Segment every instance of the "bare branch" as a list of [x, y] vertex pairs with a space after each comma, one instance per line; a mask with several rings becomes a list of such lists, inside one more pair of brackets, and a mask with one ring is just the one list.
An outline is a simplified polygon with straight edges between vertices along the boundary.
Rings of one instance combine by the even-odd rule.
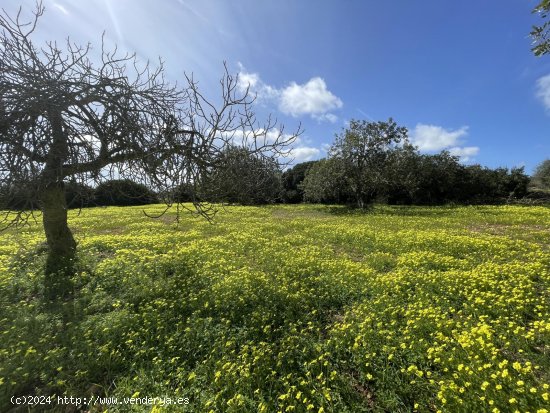
[[[170, 195], [178, 185], [186, 184], [193, 190], [192, 207], [178, 206], [178, 211], [188, 209], [209, 219], [215, 215], [217, 206], [201, 200], [200, 187], [216, 168], [225, 149], [235, 145], [262, 159], [278, 162], [289, 154], [290, 146], [301, 132], [300, 128], [293, 134], [285, 135], [283, 126], [270, 117], [260, 125], [252, 108], [255, 98], [247, 92], [238, 94], [238, 76], [233, 76], [224, 61], [224, 73], [220, 80], [221, 104], [215, 104], [203, 94], [192, 74], [185, 74], [186, 88], [179, 88], [164, 79], [164, 63], [139, 65], [135, 54], [120, 53], [115, 46], [111, 51], [106, 47], [104, 34], [101, 39], [101, 59], [94, 63], [89, 56], [91, 45], [80, 46], [66, 39], [63, 49], [53, 41], [36, 47], [31, 38], [44, 7], [38, 2], [30, 23], [22, 20], [21, 11], [13, 19], [4, 11], [0, 18], [0, 178], [2, 187], [13, 188], [31, 182], [39, 195], [48, 187], [71, 179], [92, 186], [107, 178], [126, 178], [145, 183], [163, 195], [168, 206], [174, 204]], [[17, 213], [13, 217], [17, 223], [24, 215]]]

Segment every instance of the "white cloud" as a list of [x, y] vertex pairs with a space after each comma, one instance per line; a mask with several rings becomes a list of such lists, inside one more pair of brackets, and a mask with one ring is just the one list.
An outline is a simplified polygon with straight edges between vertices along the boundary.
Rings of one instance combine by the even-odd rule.
[[547, 110], [550, 110], [550, 74], [538, 79], [536, 85], [537, 90], [536, 95], [540, 99]]
[[293, 159], [295, 164], [308, 161], [315, 159], [320, 156], [321, 150], [314, 147], [300, 146], [292, 149], [290, 155]]
[[439, 151], [459, 144], [461, 138], [467, 135], [468, 127], [464, 126], [454, 131], [445, 129], [439, 126], [423, 124], [419, 123], [411, 133], [413, 143], [418, 146], [421, 151]]
[[469, 147], [453, 147], [448, 149], [448, 150], [451, 155], [460, 157], [461, 161], [466, 162], [470, 161], [471, 159], [479, 153], [479, 147], [473, 146]]
[[311, 78], [307, 83], [300, 85], [294, 82], [281, 91], [281, 96], [279, 104], [279, 108], [282, 112], [290, 115], [296, 117], [307, 114], [319, 120], [325, 119], [334, 122], [337, 118], [328, 112], [343, 107], [343, 101], [329, 91], [324, 80], [319, 77]]
[[256, 102], [263, 104], [278, 99], [280, 95], [280, 91], [273, 87], [264, 83], [258, 73], [251, 73], [247, 72], [243, 65], [239, 61], [239, 71], [237, 81], [237, 90], [241, 93], [249, 92], [250, 96], [255, 97]]
[[338, 119], [339, 118], [335, 115], [331, 113], [327, 113], [327, 114], [319, 116], [320, 117], [314, 116], [317, 120], [326, 120], [332, 123], [336, 123], [336, 122]]
[[476, 146], [461, 146], [465, 137], [468, 135], [468, 125], [455, 130], [447, 130], [440, 126], [424, 124], [419, 123], [411, 132], [411, 141], [418, 147], [420, 151], [431, 152], [435, 152], [443, 150], [448, 150], [451, 155], [459, 157], [462, 162], [467, 162], [473, 159], [473, 157], [479, 153], [480, 148]]
[[252, 73], [240, 72], [238, 76], [238, 81], [237, 85], [240, 92], [244, 92], [248, 89], [250, 88], [251, 89], [255, 88], [260, 80], [259, 75], [255, 73]]
[[69, 15], [69, 13], [66, 8], [62, 5], [54, 2], [53, 5], [56, 8], [60, 11], [65, 15]]
[[280, 111], [288, 115], [295, 117], [307, 115], [319, 121], [337, 122], [338, 117], [330, 111], [341, 108], [343, 104], [342, 100], [329, 91], [325, 82], [322, 78], [318, 77], [311, 78], [309, 81], [302, 85], [292, 82], [286, 87], [279, 89], [263, 82], [258, 73], [248, 73], [242, 64], [238, 62], [239, 70], [237, 85], [238, 90], [242, 93], [248, 90], [253, 95], [254, 95], [259, 103], [274, 102]]

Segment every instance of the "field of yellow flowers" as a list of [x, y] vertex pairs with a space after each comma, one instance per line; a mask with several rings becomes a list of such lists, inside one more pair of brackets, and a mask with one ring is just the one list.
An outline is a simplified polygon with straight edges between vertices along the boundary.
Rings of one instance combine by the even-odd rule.
[[[143, 207], [99, 208], [72, 211], [70, 222], [79, 245], [78, 272], [74, 278], [74, 300], [63, 304], [63, 311], [49, 311], [42, 301], [45, 248], [40, 223], [0, 234], [0, 412], [14, 408], [9, 399], [14, 395], [47, 395], [125, 397], [187, 397], [190, 403], [183, 406], [110, 405], [106, 402], [80, 409], [96, 412], [158, 411], [221, 412], [549, 412], [550, 400], [550, 208], [514, 206], [447, 207], [377, 207], [363, 214], [336, 207], [306, 206], [228, 207], [217, 215], [214, 225], [185, 213], [176, 224], [174, 210], [157, 220], [144, 216]], [[162, 210], [160, 205], [145, 207], [151, 213]], [[59, 405], [51, 411], [72, 411]]]

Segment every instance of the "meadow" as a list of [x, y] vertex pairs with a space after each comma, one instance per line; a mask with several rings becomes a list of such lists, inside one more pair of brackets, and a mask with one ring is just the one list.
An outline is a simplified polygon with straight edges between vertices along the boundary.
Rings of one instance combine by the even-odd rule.
[[[112, 405], [105, 403], [80, 409], [95, 412], [354, 412], [521, 412], [542, 413], [550, 411], [550, 208], [539, 206], [405, 207], [377, 206], [364, 214], [343, 208], [309, 205], [258, 207], [227, 207], [216, 216], [214, 224], [185, 213], [177, 224], [173, 209], [159, 219], [147, 218], [142, 211], [161, 211], [162, 206], [94, 208], [71, 212], [69, 223], [78, 242], [79, 259], [72, 300], [53, 310], [43, 303], [44, 238], [40, 223], [0, 233], [0, 411], [12, 410], [11, 395], [50, 395], [118, 397], [188, 397], [188, 405]], [[74, 411], [70, 407], [57, 405], [51, 411]]]

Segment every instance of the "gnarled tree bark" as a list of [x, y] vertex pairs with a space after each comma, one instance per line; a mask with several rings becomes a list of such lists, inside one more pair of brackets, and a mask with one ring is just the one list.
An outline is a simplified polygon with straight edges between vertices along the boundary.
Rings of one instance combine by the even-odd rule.
[[48, 246], [48, 254], [45, 271], [45, 294], [48, 299], [53, 300], [66, 297], [71, 292], [71, 277], [73, 273], [73, 269], [76, 250], [76, 243], [67, 223], [67, 209], [64, 190], [64, 185], [62, 181], [48, 184], [42, 191], [40, 195], [42, 214], [43, 212], [43, 224]]
[[68, 225], [67, 209], [63, 177], [63, 166], [68, 154], [68, 141], [61, 112], [58, 108], [54, 107], [48, 110], [48, 119], [51, 126], [52, 141], [43, 172], [43, 182], [39, 196], [43, 218], [43, 224], [48, 246], [48, 255], [45, 270], [45, 292], [46, 298], [53, 300], [66, 297], [70, 291], [76, 247], [76, 243]]

